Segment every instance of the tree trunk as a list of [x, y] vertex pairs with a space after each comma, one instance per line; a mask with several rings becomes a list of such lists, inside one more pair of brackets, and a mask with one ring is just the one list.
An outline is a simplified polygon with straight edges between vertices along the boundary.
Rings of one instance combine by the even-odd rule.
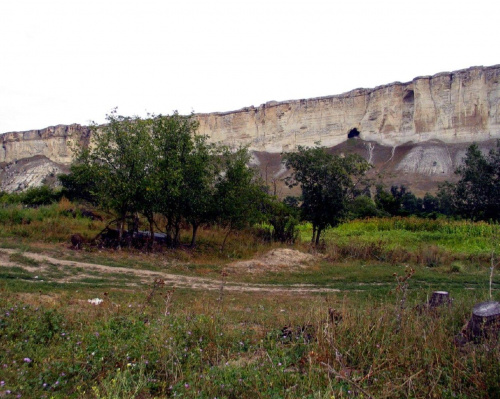
[[125, 216], [124, 216], [118, 220], [118, 249], [120, 250], [123, 237], [123, 234], [125, 222]]
[[193, 227], [192, 234], [192, 238], [190, 246], [192, 248], [194, 248], [196, 244], [196, 236], [198, 228], [198, 224], [194, 223], [192, 223], [192, 229]]
[[311, 244], [314, 244], [315, 243], [316, 231], [316, 227], [313, 223], [313, 229], [311, 241]]
[[318, 246], [320, 241], [320, 237], [322, 230], [322, 229], [318, 227], [316, 235], [316, 238], [315, 245]]
[[169, 216], [168, 221], [166, 227], [166, 243], [169, 248], [173, 247], [173, 243], [172, 232], [173, 234], [172, 218], [170, 217]]
[[150, 237], [148, 246], [151, 250], [153, 248], [154, 242], [154, 237], [155, 239], [154, 232], [154, 220], [152, 216], [150, 216], [149, 218], [148, 216], [149, 227]]
[[232, 230], [232, 228], [230, 227], [227, 232], [225, 236], [222, 244], [220, 250], [222, 252], [224, 250], [226, 242], [227, 239]]
[[124, 218], [120, 218], [117, 223], [118, 231], [118, 239], [120, 243], [121, 241], [123, 236]]
[[129, 226], [129, 230], [131, 230], [133, 234], [134, 233], [137, 233], [139, 228], [139, 217], [137, 212], [135, 212], [133, 216], [133, 221], [131, 229]]
[[178, 247], [180, 243], [180, 222], [178, 219], [175, 224], [174, 237], [174, 242], [173, 240], [174, 247]]

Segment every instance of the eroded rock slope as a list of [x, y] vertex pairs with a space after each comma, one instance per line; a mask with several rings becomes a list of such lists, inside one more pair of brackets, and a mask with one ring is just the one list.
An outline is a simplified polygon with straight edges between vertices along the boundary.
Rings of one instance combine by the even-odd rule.
[[[248, 145], [254, 153], [254, 163], [260, 167], [267, 178], [276, 179], [283, 174], [278, 153], [295, 150], [299, 145], [312, 146], [317, 142], [338, 152], [355, 151], [366, 157], [383, 175], [387, 184], [406, 184], [416, 192], [433, 191], [439, 182], [453, 177], [453, 172], [462, 159], [468, 144], [478, 141], [485, 151], [493, 146], [500, 135], [500, 65], [488, 67], [474, 67], [458, 71], [416, 78], [406, 83], [397, 82], [372, 89], [358, 89], [339, 95], [318, 98], [280, 102], [269, 102], [258, 107], [249, 107], [237, 111], [195, 115], [200, 123], [198, 134], [208, 135], [211, 141], [233, 146]], [[41, 183], [69, 165], [73, 157], [72, 147], [76, 144], [89, 144], [90, 128], [81, 125], [59, 126], [33, 131], [0, 134], [0, 190], [13, 191]]]

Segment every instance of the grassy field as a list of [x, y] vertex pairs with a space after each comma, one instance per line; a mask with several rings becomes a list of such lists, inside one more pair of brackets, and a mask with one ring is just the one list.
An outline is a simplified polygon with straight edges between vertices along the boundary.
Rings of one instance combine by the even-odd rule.
[[[473, 304], [489, 299], [489, 269], [492, 252], [496, 261], [498, 226], [451, 221], [395, 218], [354, 221], [327, 232], [323, 247], [314, 250], [306, 243], [311, 229], [303, 225], [303, 241], [290, 248], [314, 256], [296, 268], [285, 262], [272, 268], [263, 260], [266, 253], [289, 248], [261, 241], [246, 231], [232, 236], [223, 254], [218, 249], [225, 232], [214, 229], [200, 231], [200, 245], [194, 251], [186, 248], [150, 253], [134, 250], [99, 250], [90, 246], [80, 251], [70, 250], [69, 237], [75, 231], [90, 239], [106, 224], [67, 214], [72, 205], [64, 202], [35, 210], [11, 207], [0, 209], [0, 397], [57, 398], [157, 398], [168, 397], [205, 398], [500, 398], [500, 349], [496, 338], [456, 346], [455, 338], [469, 318]], [[430, 311], [422, 306], [434, 290], [447, 290], [454, 299], [452, 305]], [[498, 269], [492, 281], [492, 299], [500, 300]], [[256, 259], [253, 269], [237, 262]], [[98, 305], [88, 302], [95, 297], [104, 300]], [[330, 290], [317, 293], [311, 289]]]

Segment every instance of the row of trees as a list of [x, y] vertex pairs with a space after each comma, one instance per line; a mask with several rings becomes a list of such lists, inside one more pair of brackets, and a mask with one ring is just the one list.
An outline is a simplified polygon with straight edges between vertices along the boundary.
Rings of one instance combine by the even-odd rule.
[[119, 240], [125, 229], [126, 220], [140, 214], [148, 221], [151, 241], [155, 230], [155, 214], [163, 215], [166, 222], [165, 230], [168, 244], [174, 246], [179, 244], [181, 223], [186, 222], [192, 226], [191, 245], [195, 246], [197, 229], [202, 225], [216, 223], [227, 228], [227, 233], [263, 220], [272, 225], [272, 238], [283, 241], [293, 241], [299, 219], [311, 222], [313, 226], [313, 242], [318, 243], [322, 232], [328, 227], [336, 225], [347, 217], [350, 203], [359, 193], [359, 185], [369, 165], [363, 158], [353, 155], [342, 157], [331, 155], [322, 147], [309, 148], [299, 147], [297, 152], [285, 154], [284, 163], [291, 173], [286, 182], [289, 187], [300, 186], [303, 192], [300, 199], [280, 201], [275, 197], [270, 196], [254, 170], [248, 167], [249, 153], [244, 147], [232, 152], [226, 147], [209, 144], [204, 136], [196, 135], [197, 123], [191, 116], [182, 116], [176, 113], [170, 116], [153, 116], [147, 119], [120, 116], [113, 112], [107, 116], [107, 125], [93, 126], [92, 141], [88, 147], [79, 149], [76, 163], [72, 165], [70, 174], [59, 176], [65, 192], [70, 199], [81, 198], [112, 210], [117, 216]]
[[500, 220], [500, 141], [495, 148], [486, 153], [480, 150], [477, 144], [473, 144], [468, 147], [462, 163], [454, 173], [459, 177], [456, 183], [447, 182], [441, 185], [435, 196], [427, 192], [423, 198], [418, 198], [404, 186], [392, 186], [388, 192], [381, 186], [377, 188], [374, 201], [358, 197], [353, 204], [352, 211], [354, 216], [359, 217], [389, 215], [394, 216], [401, 216], [414, 215], [426, 217], [434, 217], [438, 214], [474, 220], [496, 221]]
[[198, 228], [202, 225], [216, 223], [227, 228], [227, 233], [263, 220], [272, 225], [274, 238], [282, 241], [293, 240], [295, 227], [299, 220], [310, 221], [313, 226], [313, 242], [317, 244], [324, 230], [349, 218], [392, 215], [426, 215], [440, 213], [476, 219], [498, 219], [500, 208], [500, 146], [485, 156], [475, 144], [468, 148], [464, 164], [455, 172], [461, 177], [457, 184], [448, 183], [442, 186], [436, 196], [427, 193], [424, 198], [418, 198], [403, 186], [392, 186], [389, 192], [379, 186], [373, 199], [365, 175], [371, 166], [358, 155], [334, 156], [321, 147], [299, 147], [297, 152], [284, 154], [284, 162], [290, 173], [285, 182], [290, 188], [300, 186], [302, 194], [299, 198], [288, 198], [282, 201], [270, 196], [254, 170], [248, 167], [249, 153], [244, 147], [232, 152], [226, 147], [209, 144], [206, 137], [196, 135], [197, 123], [191, 116], [182, 116], [175, 113], [170, 116], [153, 116], [146, 119], [119, 116], [113, 111], [107, 118], [107, 125], [93, 127], [92, 141], [89, 147], [79, 149], [76, 163], [72, 165], [70, 175], [59, 176], [67, 195], [80, 197], [112, 210], [117, 216], [119, 234], [123, 233], [126, 219], [140, 214], [148, 221], [151, 240], [155, 230], [155, 215], [163, 215], [166, 222], [165, 230], [168, 244], [175, 246], [179, 244], [181, 223], [186, 222], [192, 227], [191, 245], [195, 245]]
[[248, 169], [249, 154], [244, 148], [233, 152], [227, 148], [209, 144], [204, 136], [196, 135], [197, 123], [191, 116], [182, 116], [176, 113], [170, 116], [153, 116], [147, 119], [119, 116], [116, 111], [107, 116], [107, 125], [93, 126], [91, 143], [88, 147], [79, 149], [76, 163], [72, 165], [70, 175], [62, 175], [60, 179], [68, 195], [83, 198], [114, 211], [116, 215], [120, 240], [124, 231], [127, 218], [133, 218], [140, 214], [148, 221], [151, 241], [154, 236], [156, 214], [163, 215], [167, 222], [165, 228], [168, 245], [175, 246], [179, 244], [181, 222], [188, 222], [192, 227], [192, 238], [191, 245], [195, 245], [197, 229], [203, 224], [216, 222], [227, 227], [228, 231], [256, 222], [259, 214], [258, 210], [264, 193], [252, 169]]

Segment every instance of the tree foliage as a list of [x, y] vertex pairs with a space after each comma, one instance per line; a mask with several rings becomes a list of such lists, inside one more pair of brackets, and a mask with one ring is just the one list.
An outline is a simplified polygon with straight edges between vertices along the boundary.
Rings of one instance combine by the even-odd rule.
[[113, 210], [119, 218], [119, 233], [121, 237], [127, 215], [138, 211], [144, 191], [144, 183], [151, 168], [150, 156], [152, 152], [149, 130], [150, 122], [137, 117], [126, 117], [117, 115], [116, 110], [106, 116], [107, 124], [100, 126], [92, 125], [92, 139], [88, 148], [81, 149], [78, 155], [77, 170], [83, 180], [91, 180], [93, 185], [91, 192], [103, 207]]
[[263, 192], [256, 180], [254, 171], [247, 167], [249, 156], [246, 148], [235, 151], [209, 144], [204, 136], [195, 135], [199, 123], [191, 116], [181, 116], [176, 112], [171, 116], [154, 115], [147, 119], [120, 116], [114, 111], [107, 118], [107, 125], [93, 126], [92, 139], [89, 147], [81, 149], [69, 175], [62, 176], [61, 181], [67, 192], [92, 200], [117, 214], [120, 238], [127, 218], [138, 220], [137, 215], [141, 215], [148, 221], [150, 242], [154, 239], [155, 215], [163, 215], [166, 221], [165, 230], [168, 244], [175, 247], [180, 243], [180, 224], [187, 221], [193, 228], [191, 246], [196, 244], [196, 232], [200, 225], [218, 222], [227, 227], [229, 232], [257, 221], [260, 215], [259, 202]]
[[347, 215], [349, 201], [355, 196], [360, 181], [370, 166], [362, 157], [352, 154], [343, 157], [330, 154], [322, 147], [307, 148], [299, 146], [297, 152], [284, 154], [286, 168], [292, 170], [292, 174], [287, 180], [288, 187], [300, 186], [302, 191], [302, 202], [301, 206], [302, 218], [312, 223], [313, 227], [313, 234], [312, 241], [318, 245], [322, 232], [328, 227], [338, 225]]
[[[228, 149], [224, 149], [221, 155], [222, 169], [216, 181], [217, 201], [217, 220], [219, 224], [227, 227], [227, 234], [234, 230], [243, 228], [261, 221], [263, 217], [261, 205], [263, 200], [266, 195], [261, 184], [259, 184], [255, 171], [247, 166], [250, 160], [250, 156], [246, 148], [241, 148], [233, 153]], [[226, 239], [222, 246], [223, 249]]]
[[440, 193], [441, 197], [445, 198], [450, 202], [456, 213], [464, 217], [476, 220], [500, 220], [500, 141], [498, 141], [496, 149], [491, 149], [487, 155], [482, 153], [476, 143], [468, 147], [463, 164], [454, 172], [461, 177], [455, 185], [449, 184], [443, 186]]

